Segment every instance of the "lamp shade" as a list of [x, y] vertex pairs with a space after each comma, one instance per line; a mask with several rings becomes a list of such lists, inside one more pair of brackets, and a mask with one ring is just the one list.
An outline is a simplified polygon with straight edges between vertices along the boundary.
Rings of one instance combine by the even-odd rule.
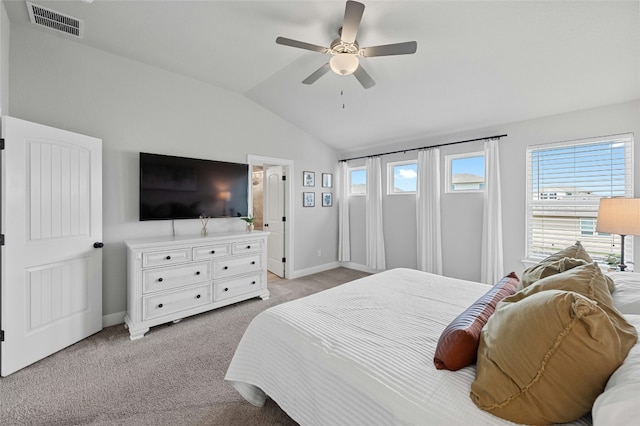
[[601, 232], [624, 235], [640, 235], [640, 198], [602, 198], [600, 200], [596, 230], [597, 232]]
[[330, 59], [329, 63], [331, 68], [334, 73], [341, 75], [347, 75], [351, 74], [356, 71], [359, 65], [359, 61], [356, 55], [348, 53], [341, 53], [335, 55]]

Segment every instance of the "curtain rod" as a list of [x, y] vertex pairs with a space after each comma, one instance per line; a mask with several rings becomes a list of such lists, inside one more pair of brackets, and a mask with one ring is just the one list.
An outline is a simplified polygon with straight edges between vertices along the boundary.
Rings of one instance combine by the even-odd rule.
[[405, 153], [411, 151], [419, 150], [423, 149], [440, 147], [445, 146], [458, 144], [478, 141], [500, 139], [509, 135], [503, 133], [502, 135], [498, 135], [480, 138], [459, 141], [439, 144], [435, 145], [422, 147], [418, 148], [413, 148], [394, 151], [377, 154], [368, 155], [339, 160], [339, 162], [346, 162], [352, 160], [379, 156], [388, 155], [398, 153]]

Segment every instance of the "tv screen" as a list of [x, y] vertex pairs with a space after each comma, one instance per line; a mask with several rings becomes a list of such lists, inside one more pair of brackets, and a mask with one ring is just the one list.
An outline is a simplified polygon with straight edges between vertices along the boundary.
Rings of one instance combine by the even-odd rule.
[[248, 165], [244, 164], [144, 153], [140, 152], [140, 191], [139, 220], [187, 219], [205, 216], [214, 218], [247, 216], [248, 207]]

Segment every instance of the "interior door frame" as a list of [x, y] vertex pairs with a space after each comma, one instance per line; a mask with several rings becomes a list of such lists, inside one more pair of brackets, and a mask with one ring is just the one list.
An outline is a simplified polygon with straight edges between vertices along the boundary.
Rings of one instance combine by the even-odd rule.
[[[284, 224], [285, 239], [284, 240], [284, 255], [286, 259], [284, 270], [286, 279], [290, 279], [293, 275], [294, 247], [294, 230], [294, 209], [291, 201], [294, 187], [293, 179], [294, 173], [294, 162], [291, 160], [248, 154], [247, 159], [249, 167], [249, 171], [252, 172], [254, 166], [283, 166], [285, 177], [286, 175], [285, 186], [285, 195], [284, 193], [285, 205], [284, 209], [286, 220]], [[253, 211], [253, 189], [249, 184], [249, 211]]]

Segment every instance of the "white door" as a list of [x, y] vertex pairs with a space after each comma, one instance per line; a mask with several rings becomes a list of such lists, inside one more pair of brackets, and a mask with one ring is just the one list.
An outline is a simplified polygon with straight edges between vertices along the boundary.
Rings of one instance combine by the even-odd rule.
[[102, 200], [102, 163], [101, 140], [9, 117], [2, 117], [2, 135], [5, 141], [1, 164], [2, 188], [1, 202], [2, 228], [6, 243], [1, 247], [0, 304], [0, 326], [4, 333], [4, 340], [0, 345], [0, 375], [5, 376], [101, 330], [102, 326]]
[[269, 271], [280, 277], [285, 277], [285, 265], [283, 261], [285, 254], [285, 223], [284, 219], [285, 215], [285, 183], [283, 180], [283, 166], [273, 166], [266, 169], [265, 186], [265, 230], [269, 231], [267, 254], [268, 258], [267, 262]]

